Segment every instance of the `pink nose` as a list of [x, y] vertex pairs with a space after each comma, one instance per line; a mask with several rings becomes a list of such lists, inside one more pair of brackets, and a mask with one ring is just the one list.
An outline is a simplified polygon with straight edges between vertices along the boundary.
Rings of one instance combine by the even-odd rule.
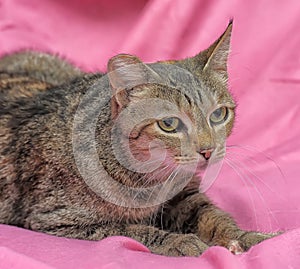
[[200, 152], [200, 153], [205, 159], [206, 160], [208, 161], [210, 158], [214, 150], [215, 149], [206, 149], [201, 151]]

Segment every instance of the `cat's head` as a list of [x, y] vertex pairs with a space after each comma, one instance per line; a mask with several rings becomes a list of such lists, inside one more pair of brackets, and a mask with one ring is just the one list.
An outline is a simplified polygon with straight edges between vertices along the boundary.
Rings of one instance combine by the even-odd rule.
[[227, 61], [229, 52], [232, 24], [230, 23], [223, 35], [208, 48], [193, 57], [182, 60], [160, 62], [151, 64], [145, 64], [137, 57], [125, 54], [121, 54], [111, 58], [108, 64], [108, 74], [113, 94], [111, 101], [111, 113], [115, 126], [115, 131], [114, 146], [117, 157], [123, 165], [127, 165], [129, 169], [148, 174], [154, 179], [152, 171], [156, 171], [154, 180], [160, 180], [159, 176], [169, 175], [178, 168], [188, 171], [198, 172], [206, 167], [209, 162], [218, 159], [224, 155], [225, 149], [225, 141], [233, 128], [235, 104], [228, 90], [227, 79]]

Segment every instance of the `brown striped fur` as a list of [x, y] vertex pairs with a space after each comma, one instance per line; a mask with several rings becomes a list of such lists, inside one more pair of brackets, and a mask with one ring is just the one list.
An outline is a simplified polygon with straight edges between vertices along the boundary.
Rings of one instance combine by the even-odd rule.
[[[218, 245], [226, 247], [235, 253], [246, 250], [255, 244], [272, 236], [253, 232], [241, 231], [230, 216], [215, 206], [211, 200], [199, 191], [199, 179], [195, 176], [181, 192], [164, 203], [143, 208], [127, 208], [105, 201], [90, 189], [79, 174], [73, 157], [72, 136], [74, 114], [87, 89], [102, 78], [104, 74], [86, 74], [59, 57], [37, 52], [21, 52], [3, 57], [0, 61], [0, 222], [60, 236], [92, 240], [98, 240], [111, 235], [122, 235], [132, 237], [149, 247], [154, 253], [177, 256], [198, 256], [209, 246]], [[125, 88], [116, 93], [112, 101], [107, 103], [99, 118], [96, 136], [98, 143], [98, 154], [106, 170], [115, 180], [131, 186], [136, 186], [146, 184], [140, 174], [127, 170], [119, 164], [112, 152], [111, 138], [107, 135], [111, 132], [114, 118], [132, 98], [148, 98], [155, 97], [176, 102], [190, 116], [195, 127], [202, 131], [195, 134], [199, 139], [199, 149], [211, 147], [213, 143], [199, 109], [193, 99], [189, 100], [181, 93], [156, 85], [138, 87], [127, 93]], [[166, 65], [176, 65], [193, 73], [203, 85], [217, 97], [218, 102], [226, 102], [230, 104], [230, 119], [226, 125], [226, 137], [230, 134], [234, 120], [234, 103], [227, 89], [227, 59], [232, 25], [230, 24], [224, 34], [208, 49], [191, 58], [179, 61], [161, 62]], [[145, 156], [143, 146], [154, 138], [161, 138], [170, 152], [177, 153], [181, 141], [176, 135], [168, 136], [158, 129], [156, 123], [152, 123], [140, 131], [139, 135], [131, 140], [132, 149], [141, 160]], [[108, 65], [110, 71], [117, 71], [120, 65], [126, 66], [129, 62], [143, 64], [138, 58], [130, 55], [120, 55], [111, 59]], [[117, 82], [118, 77], [111, 77], [112, 89]], [[194, 152], [193, 144], [189, 144], [189, 151]], [[100, 93], [104, 95], [109, 89], [105, 88]], [[146, 69], [153, 69], [149, 64]], [[157, 173], [157, 179], [162, 180]]]

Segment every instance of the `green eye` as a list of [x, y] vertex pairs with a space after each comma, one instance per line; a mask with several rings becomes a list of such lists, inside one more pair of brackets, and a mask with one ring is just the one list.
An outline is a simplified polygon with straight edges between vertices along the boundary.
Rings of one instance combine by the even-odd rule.
[[169, 133], [172, 132], [176, 132], [181, 122], [178, 118], [174, 117], [169, 117], [171, 118], [166, 118], [161, 120], [157, 122], [159, 127], [164, 131]]
[[226, 107], [221, 107], [219, 108], [212, 112], [212, 113], [210, 117], [210, 122], [215, 125], [218, 124], [222, 123], [227, 119], [228, 115], [228, 108]]

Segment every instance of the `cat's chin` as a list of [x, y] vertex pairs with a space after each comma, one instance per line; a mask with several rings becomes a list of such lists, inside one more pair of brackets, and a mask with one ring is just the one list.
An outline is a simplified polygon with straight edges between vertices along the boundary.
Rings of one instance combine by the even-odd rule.
[[181, 164], [179, 165], [179, 169], [188, 174], [196, 175], [201, 174], [205, 171], [208, 166], [208, 162], [204, 161], [199, 161], [198, 163], [190, 164]]

